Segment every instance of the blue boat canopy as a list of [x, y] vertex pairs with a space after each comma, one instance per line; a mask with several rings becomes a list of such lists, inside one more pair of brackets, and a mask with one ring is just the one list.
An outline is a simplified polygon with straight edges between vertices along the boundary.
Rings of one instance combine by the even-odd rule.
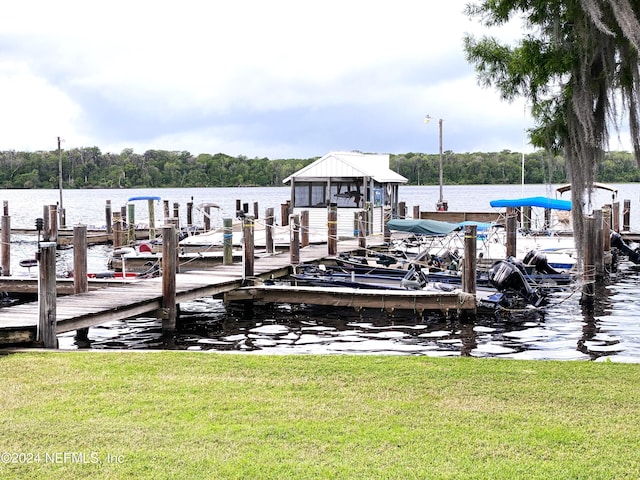
[[433, 220], [407, 219], [393, 219], [388, 222], [389, 230], [399, 231], [434, 236], [444, 236], [462, 228], [467, 225], [476, 225], [479, 230], [485, 230], [493, 224], [479, 222], [467, 221], [456, 223]]
[[149, 200], [160, 201], [161, 199], [161, 197], [157, 196], [137, 196], [133, 197], [130, 197], [127, 201], [129, 202], [143, 200]]
[[571, 211], [571, 202], [567, 200], [553, 199], [553, 198], [538, 196], [540, 197], [532, 197], [516, 199], [508, 199], [494, 200], [490, 202], [490, 205], [495, 208], [508, 207], [523, 207], [527, 206], [536, 207], [540, 207], [550, 209]]

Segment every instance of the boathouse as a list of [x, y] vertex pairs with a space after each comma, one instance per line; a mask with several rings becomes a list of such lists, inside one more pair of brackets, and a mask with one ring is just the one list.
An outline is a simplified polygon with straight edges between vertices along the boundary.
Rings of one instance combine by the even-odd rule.
[[369, 234], [379, 234], [383, 232], [385, 215], [389, 218], [395, 217], [398, 211], [399, 193], [399, 186], [407, 182], [406, 178], [393, 171], [389, 167], [390, 158], [388, 154], [368, 154], [354, 152], [331, 152], [283, 180], [285, 184], [290, 183], [291, 191], [292, 214], [299, 214], [306, 209], [309, 213], [309, 230], [326, 231], [328, 208], [332, 205], [336, 206], [338, 214], [337, 233], [339, 237], [354, 236], [354, 218], [361, 213], [365, 215]]

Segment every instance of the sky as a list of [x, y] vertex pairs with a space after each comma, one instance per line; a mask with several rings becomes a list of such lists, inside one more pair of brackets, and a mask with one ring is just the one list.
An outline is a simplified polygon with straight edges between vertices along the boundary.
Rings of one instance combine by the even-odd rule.
[[[57, 137], [62, 138], [62, 149], [97, 147], [103, 152], [119, 153], [128, 147], [138, 153], [153, 149], [276, 159], [318, 157], [335, 150], [399, 154], [411, 152], [438, 153], [440, 145], [438, 120], [442, 119], [442, 148], [456, 152], [533, 151], [523, 132], [533, 124], [521, 99], [511, 104], [501, 100], [496, 90], [479, 87], [473, 67], [464, 59], [463, 42], [464, 33], [497, 35], [508, 40], [518, 38], [521, 28], [517, 23], [492, 32], [464, 14], [465, 1], [403, 0], [325, 0], [318, 2], [287, 0], [181, 1], [115, 0], [100, 2], [65, 0], [24, 0], [4, 5], [0, 25], [0, 150], [32, 151], [57, 149]], [[630, 149], [615, 139], [611, 143], [611, 150]]]

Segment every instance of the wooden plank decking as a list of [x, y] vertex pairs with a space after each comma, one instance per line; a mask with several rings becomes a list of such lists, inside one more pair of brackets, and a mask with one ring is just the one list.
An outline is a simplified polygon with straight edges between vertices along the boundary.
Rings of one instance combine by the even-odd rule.
[[[147, 314], [162, 316], [162, 278], [123, 281], [119, 283], [111, 280], [101, 288], [92, 282], [90, 292], [75, 295], [59, 296], [56, 300], [57, 333], [63, 333], [114, 321]], [[409, 308], [417, 302], [420, 306], [415, 310], [457, 308], [461, 310], [475, 308], [474, 296], [462, 297], [458, 294], [442, 294], [427, 301], [424, 292], [398, 292], [398, 296], [388, 292], [334, 292], [316, 288], [313, 294], [307, 290], [296, 287], [288, 290], [275, 288], [268, 293], [265, 289], [243, 290], [229, 300], [294, 301], [298, 302], [342, 306], [358, 308], [376, 306], [380, 308]], [[209, 296], [215, 296], [238, 290], [246, 283], [243, 279], [243, 264], [239, 262], [229, 266], [219, 265], [207, 271], [194, 270], [176, 275], [176, 303], [178, 304]], [[35, 341], [39, 314], [38, 301], [0, 308], [0, 345], [30, 342]], [[290, 274], [290, 257], [288, 251], [259, 257], [254, 261], [254, 277], [264, 279], [279, 278]], [[300, 263], [317, 261], [328, 256], [326, 243], [300, 248]], [[340, 241], [338, 247], [340, 251], [352, 251], [358, 248], [357, 239]], [[0, 277], [0, 289], [8, 279]]]

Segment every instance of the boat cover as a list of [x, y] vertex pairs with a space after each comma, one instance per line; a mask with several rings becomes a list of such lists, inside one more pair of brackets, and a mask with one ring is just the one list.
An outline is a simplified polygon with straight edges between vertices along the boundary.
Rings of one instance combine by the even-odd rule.
[[493, 224], [480, 222], [467, 221], [456, 223], [433, 220], [407, 219], [393, 219], [388, 222], [388, 230], [400, 231], [433, 236], [445, 236], [468, 225], [476, 225], [479, 230], [485, 230]]
[[558, 210], [563, 210], [567, 211], [571, 210], [571, 202], [567, 200], [553, 199], [553, 198], [538, 196], [540, 197], [531, 197], [516, 199], [511, 199], [491, 200], [490, 205], [495, 208], [506, 207], [525, 207], [523, 206], [539, 207]]
[[157, 196], [134, 196], [136, 197], [131, 197], [127, 200], [128, 202], [144, 200], [149, 200], [160, 201], [161, 199], [161, 197]]

